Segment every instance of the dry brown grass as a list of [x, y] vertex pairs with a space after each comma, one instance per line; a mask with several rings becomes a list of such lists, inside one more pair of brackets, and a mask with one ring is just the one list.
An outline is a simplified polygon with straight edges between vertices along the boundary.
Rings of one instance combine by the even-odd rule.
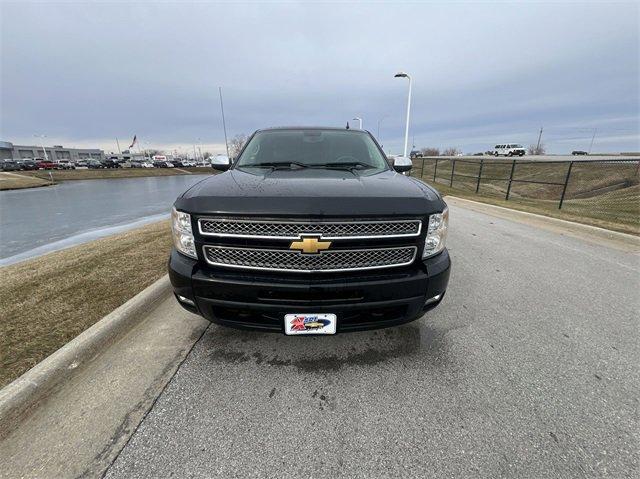
[[427, 181], [443, 195], [448, 195], [517, 210], [589, 225], [635, 235], [640, 235], [640, 229], [637, 225], [640, 217], [640, 205], [636, 201], [634, 209], [622, 210], [616, 209], [614, 213], [607, 214], [599, 211], [597, 215], [593, 213], [589, 215], [584, 214], [585, 208], [580, 204], [580, 200], [568, 200], [562, 210], [557, 209], [557, 201], [531, 200], [521, 199], [517, 201], [512, 200], [508, 201], [497, 197], [478, 195], [471, 192], [446, 186], [439, 183], [435, 184]]
[[[510, 191], [509, 202], [505, 200], [513, 160], [493, 159], [484, 159], [481, 184], [479, 194], [475, 194], [480, 166], [479, 160], [456, 160], [443, 158], [439, 159], [436, 171], [435, 160], [426, 159], [422, 169], [422, 160], [413, 160], [416, 167], [412, 171], [412, 176], [420, 177], [443, 193], [506, 207], [632, 234], [640, 236], [640, 189], [637, 163], [595, 162], [574, 162], [562, 209], [557, 209], [568, 170], [568, 162], [540, 163], [517, 160], [514, 172], [514, 180], [554, 183], [549, 184], [514, 182]], [[451, 174], [455, 160], [455, 170], [453, 186], [451, 182]]]
[[0, 268], [0, 387], [6, 385], [165, 274], [171, 243], [169, 223], [164, 221], [14, 265]]
[[46, 179], [37, 178], [33, 176], [10, 172], [0, 172], [0, 190], [6, 190], [30, 188], [50, 185], [50, 181]]

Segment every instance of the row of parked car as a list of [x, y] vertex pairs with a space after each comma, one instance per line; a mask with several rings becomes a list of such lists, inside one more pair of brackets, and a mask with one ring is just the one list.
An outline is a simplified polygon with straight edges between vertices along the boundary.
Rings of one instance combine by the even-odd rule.
[[52, 161], [41, 159], [24, 159], [20, 160], [5, 160], [0, 163], [0, 171], [55, 170], [92, 169], [123, 168], [163, 168], [186, 167], [209, 167], [210, 165], [203, 161], [197, 162], [189, 160], [172, 160], [168, 161], [164, 160], [146, 161], [126, 161], [115, 159], [107, 159], [99, 160], [95, 159], [81, 160], [74, 162], [67, 160]]

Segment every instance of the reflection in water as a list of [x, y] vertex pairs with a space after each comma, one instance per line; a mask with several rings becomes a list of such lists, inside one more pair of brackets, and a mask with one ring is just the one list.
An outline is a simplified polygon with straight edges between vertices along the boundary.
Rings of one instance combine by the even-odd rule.
[[[104, 235], [105, 228], [128, 225], [144, 220], [161, 219], [159, 215], [168, 213], [177, 196], [194, 184], [210, 175], [174, 176], [102, 180], [70, 181], [51, 187], [0, 192], [0, 260], [0, 265], [53, 250], [47, 246], [54, 242], [57, 249], [93, 239], [97, 236]], [[6, 258], [21, 255], [8, 262]]]

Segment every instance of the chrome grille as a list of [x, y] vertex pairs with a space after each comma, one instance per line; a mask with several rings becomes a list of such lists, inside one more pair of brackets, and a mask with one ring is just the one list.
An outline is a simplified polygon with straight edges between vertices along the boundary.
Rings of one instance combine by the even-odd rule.
[[361, 270], [402, 266], [410, 264], [416, 258], [417, 246], [402, 246], [402, 247], [323, 251], [318, 254], [304, 254], [297, 251], [284, 250], [213, 246], [205, 245], [203, 250], [206, 261], [211, 265], [237, 268], [279, 271], [310, 272], [329, 272]]
[[244, 220], [209, 218], [202, 218], [198, 220], [200, 234], [223, 237], [239, 237], [273, 239], [297, 239], [303, 234], [319, 234], [324, 239], [350, 239], [402, 237], [419, 236], [421, 229], [421, 220], [417, 219], [409, 220], [329, 222]]

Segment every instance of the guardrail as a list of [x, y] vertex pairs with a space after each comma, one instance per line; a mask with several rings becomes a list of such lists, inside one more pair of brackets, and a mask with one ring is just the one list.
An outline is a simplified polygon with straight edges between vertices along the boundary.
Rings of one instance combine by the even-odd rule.
[[450, 189], [453, 194], [457, 191], [464, 192], [465, 196], [476, 195], [495, 198], [504, 201], [516, 201], [546, 209], [561, 210], [606, 221], [613, 220], [620, 223], [630, 225], [632, 230], [640, 230], [640, 158], [630, 158], [575, 160], [537, 160], [522, 158], [517, 159], [438, 157], [413, 158], [414, 168], [410, 174], [443, 189]]

